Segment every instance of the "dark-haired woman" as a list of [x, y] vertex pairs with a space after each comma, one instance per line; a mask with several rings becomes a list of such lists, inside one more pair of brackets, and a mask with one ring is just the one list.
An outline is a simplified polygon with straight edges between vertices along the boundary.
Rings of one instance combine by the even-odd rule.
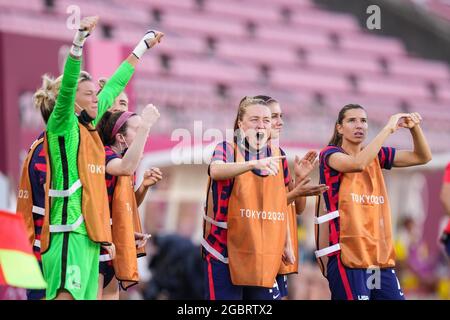
[[[363, 146], [368, 130], [368, 118], [363, 106], [351, 104], [341, 109], [335, 125], [333, 136], [328, 146], [320, 152], [320, 181], [330, 187], [323, 195], [325, 212], [318, 211], [316, 222], [321, 230], [329, 233], [326, 245], [320, 244], [316, 256], [328, 280], [333, 299], [358, 300], [404, 299], [395, 271], [395, 255], [392, 240], [391, 215], [388, 197], [381, 169], [390, 169], [394, 167], [407, 167], [428, 163], [431, 159], [431, 152], [424, 135], [419, 125], [422, 119], [418, 113], [404, 113], [393, 115], [385, 126], [368, 145]], [[389, 147], [382, 147], [385, 140], [400, 128], [409, 128], [414, 145], [414, 151], [402, 151]]]
[[[97, 129], [105, 147], [106, 163], [106, 172], [105, 176], [111, 215], [113, 243], [116, 247], [116, 257], [112, 260], [106, 251], [102, 251], [100, 256], [99, 299], [110, 300], [117, 300], [119, 296], [119, 282], [124, 289], [137, 283], [138, 278], [136, 257], [145, 254], [138, 250], [144, 247], [149, 235], [142, 234], [137, 208], [142, 202], [149, 187], [162, 179], [162, 174], [158, 168], [153, 168], [145, 172], [143, 182], [138, 190], [134, 191], [134, 175], [141, 159], [150, 129], [160, 116], [156, 107], [150, 104], [143, 109], [141, 116], [128, 111], [113, 112], [107, 111], [97, 125]], [[136, 249], [135, 240], [138, 245]]]

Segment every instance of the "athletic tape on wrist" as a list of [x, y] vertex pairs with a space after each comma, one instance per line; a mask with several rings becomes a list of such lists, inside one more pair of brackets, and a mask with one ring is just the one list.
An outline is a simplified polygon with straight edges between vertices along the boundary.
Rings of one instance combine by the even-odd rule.
[[90, 34], [89, 35], [89, 31], [85, 30], [78, 30], [74, 37], [73, 44], [76, 46], [83, 47], [84, 43], [86, 39]]
[[156, 32], [151, 30], [152, 31], [148, 31], [140, 41], [133, 51], [132, 53], [133, 53], [139, 60], [145, 52], [150, 48], [147, 43], [146, 40], [150, 40], [155, 38], [156, 36]]
[[75, 56], [80, 57], [82, 54], [82, 50], [84, 43], [89, 35], [89, 31], [85, 30], [78, 30], [74, 37], [73, 44], [70, 50], [71, 54]]
[[79, 57], [82, 55], [82, 47], [76, 45], [72, 45], [70, 49], [70, 53], [74, 56]]

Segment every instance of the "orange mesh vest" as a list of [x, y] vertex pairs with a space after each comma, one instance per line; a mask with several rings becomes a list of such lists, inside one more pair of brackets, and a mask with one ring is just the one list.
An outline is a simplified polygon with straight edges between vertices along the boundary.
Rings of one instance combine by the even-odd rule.
[[32, 145], [26, 157], [22, 168], [21, 177], [19, 184], [19, 188], [17, 201], [16, 212], [22, 216], [24, 220], [26, 228], [28, 238], [31, 245], [34, 245], [35, 235], [33, 213], [41, 214], [45, 214], [45, 210], [46, 209], [34, 206], [33, 202], [32, 193], [32, 189], [29, 174], [29, 165], [33, 154], [35, 150], [44, 140], [44, 137], [35, 141]]
[[[231, 278], [234, 285], [258, 286], [272, 288], [278, 271], [280, 267], [286, 236], [286, 218], [288, 214], [282, 162], [280, 160], [280, 169], [277, 176], [260, 177], [250, 171], [235, 177], [234, 183], [229, 202], [228, 213], [228, 222], [227, 245]], [[236, 152], [236, 162], [245, 162], [240, 152]], [[279, 155], [279, 149], [273, 150], [273, 156]]]
[[[286, 191], [282, 163], [280, 163], [280, 170], [277, 176], [260, 177], [250, 172], [245, 173], [235, 178], [232, 193], [230, 197], [227, 216], [228, 222], [214, 221], [213, 198], [211, 187], [211, 178], [208, 183], [205, 208], [203, 237], [201, 242], [203, 247], [221, 262], [229, 264], [232, 282], [235, 285], [260, 286], [270, 288], [274, 285], [276, 274], [280, 268], [286, 235], [286, 217], [288, 213]], [[227, 230], [227, 245], [229, 258], [226, 258], [209, 245], [206, 239], [212, 224]], [[244, 162], [243, 156], [234, 147], [237, 162]], [[279, 155], [279, 151], [273, 151], [273, 156]]]
[[339, 235], [339, 242], [334, 244], [330, 247], [322, 248], [324, 242], [320, 234], [326, 228], [318, 226], [319, 235], [315, 238], [319, 240], [318, 250], [315, 257], [319, 258], [340, 250], [340, 257], [345, 266], [351, 268], [364, 268], [375, 267], [386, 268], [395, 266], [395, 255], [392, 238], [391, 227], [391, 213], [386, 189], [378, 158], [377, 156], [361, 173], [345, 173], [342, 178], [339, 193], [338, 211], [325, 214], [319, 203], [316, 220], [316, 224], [320, 225], [335, 219], [339, 219], [340, 230]]
[[[295, 264], [287, 264], [282, 261], [278, 274], [284, 275], [294, 273], [298, 273], [299, 258], [298, 241], [298, 233], [297, 218], [295, 206], [295, 202], [287, 206], [288, 213], [289, 217], [290, 229], [290, 235], [295, 258]], [[288, 190], [286, 187], [286, 193]]]
[[137, 283], [139, 280], [137, 261], [137, 257], [145, 254], [145, 248], [141, 248], [138, 253], [135, 242], [134, 232], [142, 232], [138, 209], [134, 192], [132, 176], [118, 176], [112, 200], [112, 236], [116, 251], [116, 257], [112, 260], [116, 278], [121, 281], [121, 285], [125, 289]]
[[[112, 242], [110, 222], [110, 215], [104, 171], [103, 174], [92, 174], [88, 166], [101, 166], [105, 167], [105, 161], [104, 148], [101, 140], [96, 130], [91, 126], [88, 128], [78, 123], [80, 134], [80, 141], [78, 153], [78, 169], [79, 177], [82, 187], [82, 213], [89, 238], [94, 242], [104, 244], [108, 244]], [[49, 219], [50, 206], [49, 187], [51, 184], [51, 166], [47, 164], [45, 211], [44, 223], [42, 228], [41, 243], [41, 252], [44, 253], [48, 250], [50, 230]], [[48, 156], [48, 146], [45, 134], [44, 141], [44, 145], [47, 163], [50, 163]]]

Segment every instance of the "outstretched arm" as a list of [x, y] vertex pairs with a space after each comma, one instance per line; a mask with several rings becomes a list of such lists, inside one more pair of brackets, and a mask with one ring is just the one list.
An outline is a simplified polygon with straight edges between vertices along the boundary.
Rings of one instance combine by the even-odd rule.
[[210, 174], [211, 178], [217, 181], [230, 179], [249, 171], [256, 169], [267, 171], [269, 172], [269, 175], [276, 175], [279, 170], [279, 163], [280, 159], [285, 158], [285, 156], [277, 156], [256, 160], [252, 160], [244, 162], [240, 162], [226, 163], [222, 161], [218, 160], [215, 161], [210, 164]]
[[49, 118], [47, 130], [57, 133], [64, 132], [69, 128], [76, 124], [76, 119], [73, 112], [79, 76], [81, 69], [81, 59], [83, 46], [86, 39], [95, 28], [98, 20], [97, 16], [93, 17], [85, 17], [80, 23], [80, 29], [76, 32], [70, 52], [65, 64], [62, 80], [55, 106], [53, 111]]
[[125, 89], [131, 78], [140, 59], [146, 51], [161, 41], [161, 38], [165, 35], [161, 32], [152, 30], [147, 32], [130, 55], [122, 63], [111, 77], [106, 83], [104, 87], [98, 96], [98, 111], [96, 119], [92, 122], [95, 127], [96, 125], [103, 115], [114, 102], [117, 97]]
[[307, 203], [302, 204], [302, 202], [307, 200], [303, 197], [312, 196], [316, 196], [321, 194], [329, 189], [325, 184], [313, 185], [307, 185], [312, 179], [307, 177], [303, 179], [296, 179], [295, 183], [295, 187], [287, 194], [287, 202], [289, 205], [292, 201], [296, 201], [296, 207], [298, 204], [301, 208], [296, 208], [296, 214], [301, 214], [304, 209], [304, 205]]
[[413, 151], [409, 151], [401, 150], [396, 152], [393, 165], [396, 167], [406, 167], [424, 164], [428, 163], [432, 158], [432, 154], [423, 132], [420, 125], [422, 118], [419, 113], [411, 113], [411, 118], [405, 118], [405, 126], [410, 129], [413, 140], [414, 147]]
[[340, 152], [336, 152], [329, 156], [328, 162], [329, 166], [338, 171], [343, 173], [360, 172], [375, 159], [386, 139], [400, 127], [405, 127], [404, 123], [398, 122], [402, 118], [411, 118], [410, 114], [404, 113], [400, 113], [392, 116], [387, 124], [371, 142], [360, 152], [355, 156], [350, 155]]
[[140, 41], [133, 51], [126, 60], [129, 63], [135, 68], [137, 64], [145, 52], [149, 49], [150, 49], [157, 44], [161, 42], [161, 40], [164, 36], [164, 33], [154, 30], [149, 30]]
[[160, 116], [156, 107], [149, 103], [142, 112], [140, 125], [137, 129], [136, 135], [122, 159], [117, 158], [109, 161], [106, 167], [106, 172], [111, 175], [117, 176], [126, 175], [126, 176], [134, 174], [138, 166], [141, 159], [150, 129]]

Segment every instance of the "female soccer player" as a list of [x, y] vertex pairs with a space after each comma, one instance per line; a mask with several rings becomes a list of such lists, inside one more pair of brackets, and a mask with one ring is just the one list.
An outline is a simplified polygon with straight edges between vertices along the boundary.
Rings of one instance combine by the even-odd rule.
[[[112, 82], [110, 89], [96, 97], [93, 82], [87, 77], [79, 80], [82, 48], [88, 34], [95, 26], [97, 17], [83, 19], [81, 26], [85, 28], [77, 33], [66, 64], [55, 107], [45, 111], [50, 114], [47, 126], [46, 139], [48, 143], [49, 158], [47, 168], [47, 188], [45, 204], [46, 213], [41, 238], [41, 251], [43, 255], [44, 275], [49, 285], [46, 292], [47, 299], [59, 298], [72, 299], [95, 299], [98, 283], [98, 274], [92, 271], [98, 263], [98, 242], [107, 245], [111, 242], [106, 190], [104, 186], [104, 153], [102, 144], [95, 130], [90, 124], [110, 106], [116, 97], [124, 88], [134, 70], [133, 66], [146, 50], [160, 40], [153, 32], [150, 37], [148, 32], [133, 52], [134, 57], [129, 57], [115, 73], [123, 85]], [[73, 106], [78, 113], [78, 118], [73, 116]], [[110, 253], [114, 255], [113, 246], [109, 245]], [[49, 102], [39, 108], [47, 106], [52, 106]], [[93, 252], [97, 252], [97, 258], [93, 258]], [[46, 96], [52, 101], [56, 97]], [[152, 45], [147, 44], [148, 39]]]
[[240, 103], [234, 127], [235, 133], [234, 142], [223, 142], [217, 145], [209, 169], [210, 180], [206, 202], [203, 247], [203, 255], [205, 263], [205, 286], [207, 299], [281, 299], [275, 280], [285, 250], [287, 223], [287, 200], [286, 187], [290, 182], [287, 173], [287, 161], [278, 147], [273, 148], [268, 145], [271, 131], [271, 112], [263, 100], [246, 97]]
[[[108, 110], [109, 111], [113, 112], [122, 111], [128, 111], [129, 99], [127, 94], [124, 91], [119, 94], [115, 100], [113, 104]], [[98, 80], [98, 84], [100, 88], [97, 94], [98, 95], [105, 86], [107, 82], [110, 80], [106, 78], [102, 78]]]
[[[157, 167], [145, 172], [143, 182], [138, 190], [134, 193], [135, 172], [141, 159], [150, 129], [159, 117], [159, 111], [151, 104], [145, 107], [141, 116], [131, 112], [125, 111], [113, 112], [107, 111], [96, 127], [105, 146], [106, 160], [106, 184], [108, 192], [108, 197], [112, 220], [113, 240], [116, 247], [116, 257], [112, 262], [106, 251], [101, 253], [100, 272], [99, 299], [119, 299], [119, 280], [124, 289], [136, 283], [138, 279], [137, 266], [135, 240], [140, 242], [138, 248], [144, 248], [148, 235], [143, 235], [140, 229], [139, 215], [137, 208], [142, 202], [149, 187], [153, 185], [162, 179], [162, 173]], [[123, 216], [123, 212], [132, 212], [128, 219]], [[134, 222], [138, 226], [133, 226]]]
[[[339, 113], [332, 138], [328, 146], [320, 152], [320, 181], [331, 188], [323, 194], [325, 202], [327, 214], [317, 216], [316, 223], [329, 230], [328, 246], [322, 247], [316, 252], [316, 256], [324, 267], [333, 299], [361, 300], [374, 299], [404, 299], [395, 271], [395, 256], [392, 240], [391, 216], [388, 196], [381, 169], [390, 169], [394, 167], [406, 167], [424, 164], [431, 160], [431, 152], [420, 126], [421, 116], [417, 113], [404, 113], [393, 115], [386, 125], [368, 145], [363, 145], [368, 129], [367, 114], [361, 105], [351, 104], [343, 107]], [[414, 145], [414, 151], [403, 151], [388, 147], [382, 147], [385, 140], [400, 128], [409, 128]]]
[[[288, 216], [290, 239], [293, 254], [292, 263], [288, 263], [284, 258], [280, 268], [279, 273], [276, 278], [281, 297], [285, 299], [288, 295], [288, 286], [287, 275], [293, 273], [298, 273], [298, 248], [297, 225], [297, 216], [303, 212], [306, 204], [306, 197], [298, 196], [299, 194], [310, 195], [316, 195], [328, 190], [328, 186], [322, 185], [314, 188], [309, 194], [304, 192], [305, 184], [311, 180], [307, 177], [317, 164], [317, 151], [310, 151], [301, 159], [296, 155], [294, 165], [295, 180], [291, 179], [288, 166], [287, 169], [290, 182], [286, 190], [287, 194], [288, 200], [292, 200], [288, 206], [289, 215]], [[272, 144], [280, 145], [281, 132], [284, 124], [281, 106], [278, 101], [271, 97], [263, 95], [254, 96], [255, 99], [261, 99], [266, 102], [271, 111], [272, 130], [271, 131], [271, 140]], [[285, 154], [283, 150], [280, 147], [280, 153]]]
[[[448, 216], [450, 216], [450, 162], [446, 167], [443, 180], [440, 197], [442, 203], [445, 211]], [[450, 219], [449, 219], [442, 235], [441, 240], [445, 247], [445, 251], [450, 258]]]

